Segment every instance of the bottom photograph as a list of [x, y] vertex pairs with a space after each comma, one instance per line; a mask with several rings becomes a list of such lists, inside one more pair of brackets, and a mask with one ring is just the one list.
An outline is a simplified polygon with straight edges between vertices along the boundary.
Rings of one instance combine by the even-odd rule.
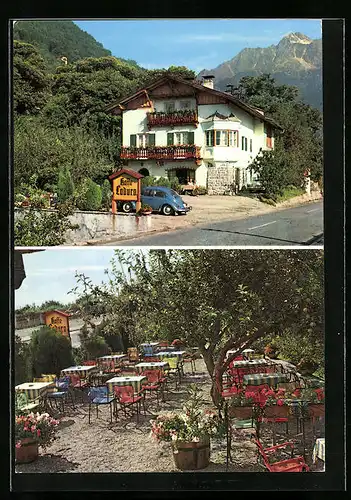
[[325, 472], [324, 397], [324, 255], [321, 249], [168, 249], [117, 249], [95, 248], [17, 249], [14, 254], [15, 316], [13, 347], [13, 462], [16, 473], [176, 472]]

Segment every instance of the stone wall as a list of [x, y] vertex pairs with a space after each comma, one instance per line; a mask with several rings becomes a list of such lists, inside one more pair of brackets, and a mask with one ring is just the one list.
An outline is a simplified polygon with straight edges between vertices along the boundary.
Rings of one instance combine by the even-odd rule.
[[[81, 244], [85, 242], [92, 242], [111, 238], [116, 238], [130, 236], [138, 236], [139, 233], [152, 230], [152, 216], [144, 216], [138, 217], [134, 214], [125, 214], [121, 213], [114, 215], [108, 212], [77, 211], [69, 217], [72, 224], [78, 224], [79, 228], [74, 230], [67, 231], [65, 245], [70, 245]], [[26, 209], [14, 209], [14, 215], [15, 221], [26, 213]], [[44, 210], [41, 212], [52, 212], [55, 210]]]
[[227, 165], [224, 163], [220, 163], [210, 167], [208, 167], [207, 173], [207, 187], [209, 195], [221, 195], [225, 194], [228, 190], [230, 185], [235, 182], [235, 168], [231, 165]]

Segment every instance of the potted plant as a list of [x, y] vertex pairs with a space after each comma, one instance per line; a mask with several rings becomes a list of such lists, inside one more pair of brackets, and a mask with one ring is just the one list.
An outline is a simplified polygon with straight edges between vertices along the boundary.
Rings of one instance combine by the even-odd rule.
[[195, 384], [188, 387], [189, 400], [184, 404], [183, 411], [179, 413], [172, 412], [160, 415], [152, 422], [152, 436], [158, 441], [170, 442], [172, 446], [173, 456], [176, 467], [181, 470], [194, 470], [206, 468], [209, 464], [210, 460], [210, 438], [212, 437], [224, 435], [225, 429], [224, 423], [219, 417], [217, 412], [213, 410], [207, 410], [202, 407], [204, 403], [200, 389]]
[[53, 418], [47, 413], [38, 413], [34, 414], [33, 412], [28, 414], [16, 415], [15, 420], [15, 439], [16, 443], [15, 456], [17, 463], [27, 463], [36, 460], [38, 456], [38, 448], [39, 444], [44, 450], [55, 439], [55, 435], [59, 421]]
[[142, 202], [141, 206], [140, 210], [139, 210], [137, 215], [151, 215], [152, 213], [152, 207], [150, 205], [144, 204]]

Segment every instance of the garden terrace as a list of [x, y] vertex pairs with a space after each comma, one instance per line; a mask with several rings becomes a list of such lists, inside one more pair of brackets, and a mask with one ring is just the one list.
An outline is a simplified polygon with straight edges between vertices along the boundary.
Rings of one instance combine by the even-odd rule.
[[164, 112], [155, 112], [147, 113], [147, 123], [149, 129], [156, 126], [163, 126], [183, 124], [192, 124], [197, 125], [198, 121], [197, 114], [195, 110], [180, 110], [182, 111]]

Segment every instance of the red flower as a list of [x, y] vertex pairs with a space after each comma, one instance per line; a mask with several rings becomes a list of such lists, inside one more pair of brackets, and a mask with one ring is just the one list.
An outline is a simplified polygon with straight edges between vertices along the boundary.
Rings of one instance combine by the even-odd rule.
[[283, 406], [284, 405], [284, 401], [282, 399], [278, 399], [277, 401], [277, 405], [279, 406]]
[[301, 389], [300, 388], [296, 388], [293, 392], [292, 394], [297, 397], [300, 397], [301, 393]]

